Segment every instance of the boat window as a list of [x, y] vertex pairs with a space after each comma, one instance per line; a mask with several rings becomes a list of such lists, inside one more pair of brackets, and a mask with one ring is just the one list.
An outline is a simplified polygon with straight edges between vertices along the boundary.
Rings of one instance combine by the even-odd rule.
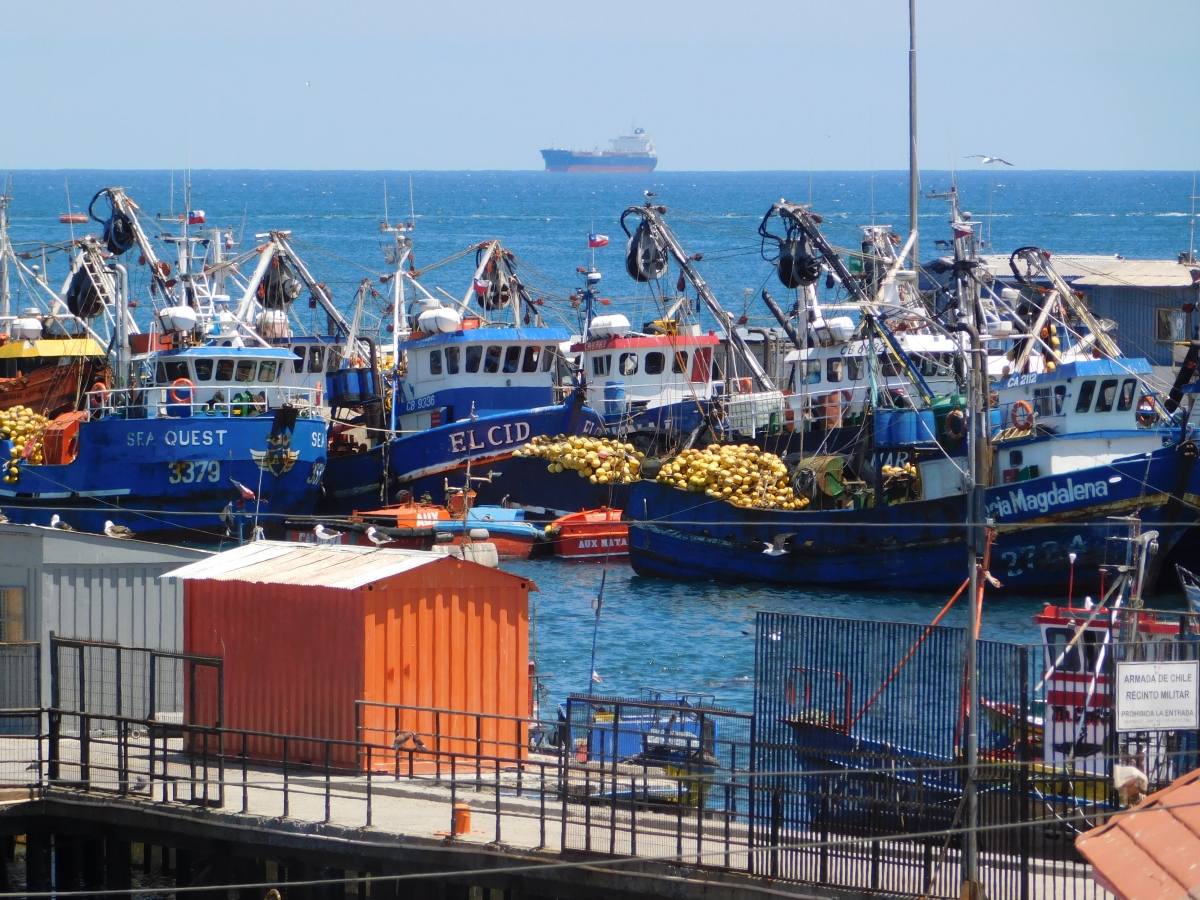
[[446, 370], [448, 374], [458, 374], [460, 367], [460, 348], [456, 347], [446, 347], [445, 353]]
[[846, 358], [848, 376], [851, 381], [860, 381], [864, 376], [864, 357], [860, 356], [850, 356]]
[[638, 357], [636, 353], [622, 353], [619, 358], [619, 370], [622, 375], [628, 376], [637, 374], [638, 370]]
[[482, 347], [479, 345], [469, 345], [466, 349], [466, 372], [471, 373], [478, 373], [482, 356]]
[[233, 380], [234, 366], [234, 361], [230, 359], [221, 359], [217, 361], [216, 374], [216, 380], [220, 382], [229, 382]]
[[881, 375], [885, 377], [895, 376], [900, 373], [898, 361], [889, 353], [881, 353], [879, 356], [879, 362]]
[[308, 367], [308, 373], [319, 373], [323, 371], [323, 346], [311, 346]]
[[302, 346], [293, 348], [293, 352], [297, 358], [293, 361], [294, 370], [297, 374], [303, 372], [305, 359], [307, 354], [306, 349]]
[[244, 383], [253, 382], [256, 368], [255, 362], [251, 360], [244, 360], [237, 363], [236, 374], [236, 381], [240, 383]]
[[489, 373], [496, 373], [499, 369], [500, 361], [502, 353], [502, 347], [498, 345], [492, 345], [487, 348], [484, 364], [484, 372]]
[[535, 345], [526, 347], [522, 367], [522, 372], [527, 373], [533, 373], [537, 371], [541, 348], [538, 346]]
[[1125, 379], [1122, 384], [1118, 404], [1118, 411], [1127, 411], [1132, 408], [1137, 392], [1137, 384], [1136, 379]]
[[605, 376], [609, 374], [611, 367], [611, 355], [597, 355], [592, 358], [593, 366], [593, 375], [598, 376]]
[[429, 356], [429, 375], [442, 375], [442, 355], [440, 349], [435, 349], [430, 351]]
[[190, 379], [190, 370], [187, 361], [169, 361], [165, 362], [159, 361], [157, 369], [158, 382], [161, 384], [170, 384], [179, 379]]
[[1066, 394], [1066, 385], [1059, 385], [1054, 388], [1054, 403], [1055, 415], [1061, 415], [1064, 409]]
[[1118, 381], [1115, 378], [1101, 382], [1099, 396], [1096, 403], [1095, 412], [1108, 412], [1112, 410], [1115, 401]]
[[278, 373], [279, 363], [275, 361], [264, 361], [259, 364], [258, 380], [265, 383], [271, 383], [275, 381]]
[[682, 374], [687, 371], [688, 355], [688, 351], [677, 351], [674, 356], [672, 367], [672, 374]]
[[1075, 413], [1085, 413], [1089, 411], [1095, 391], [1096, 383], [1093, 381], [1087, 381], [1081, 385], [1079, 398], [1076, 405]]
[[1047, 388], [1038, 388], [1034, 390], [1034, 412], [1039, 416], [1047, 416], [1052, 415], [1052, 407], [1051, 390], [1048, 386]]
[[644, 362], [644, 371], [649, 375], [657, 375], [662, 373], [665, 367], [665, 355], [660, 352], [654, 351], [646, 354]]
[[554, 366], [557, 355], [557, 347], [553, 345], [547, 345], [544, 350], [541, 360], [541, 372], [550, 372]]
[[214, 366], [214, 360], [210, 359], [197, 359], [195, 363], [196, 376], [198, 381], [210, 381], [212, 377]]
[[341, 349], [336, 346], [329, 346], [327, 349], [327, 371], [335, 371], [339, 370], [343, 359]]
[[504, 365], [503, 369], [504, 373], [509, 374], [517, 372], [521, 356], [521, 347], [518, 345], [508, 346], [506, 351]]
[[[1046, 649], [1047, 655], [1047, 666], [1053, 666], [1063, 652], [1071, 643], [1074, 636], [1074, 629], [1060, 628], [1048, 628]], [[1077, 648], [1073, 646], [1066, 653], [1061, 663], [1057, 666], [1056, 671], [1063, 672], [1076, 672], [1080, 671]]]
[[802, 384], [819, 384], [821, 380], [821, 361], [819, 360], [805, 360], [801, 361], [801, 370], [803, 373]]
[[826, 380], [830, 383], [840, 383], [843, 378], [843, 360], [839, 357], [832, 357], [827, 360], [826, 373]]

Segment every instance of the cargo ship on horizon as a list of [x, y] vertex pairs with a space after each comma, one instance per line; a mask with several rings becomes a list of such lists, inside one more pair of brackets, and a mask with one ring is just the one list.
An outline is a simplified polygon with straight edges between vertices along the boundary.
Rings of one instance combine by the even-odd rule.
[[541, 150], [548, 172], [581, 172], [596, 171], [629, 173], [634, 172], [645, 173], [653, 171], [657, 163], [657, 155], [652, 141], [643, 128], [634, 127], [631, 134], [621, 134], [615, 139], [610, 139], [612, 150], [575, 151], [551, 148]]

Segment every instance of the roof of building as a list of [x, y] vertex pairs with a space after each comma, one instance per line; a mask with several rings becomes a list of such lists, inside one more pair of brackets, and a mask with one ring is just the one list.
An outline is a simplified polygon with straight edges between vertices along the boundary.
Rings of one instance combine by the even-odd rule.
[[[130, 538], [119, 538], [94, 533], [6, 522], [0, 524], [0, 561], [9, 564], [29, 564], [58, 563], [72, 561], [82, 565], [97, 565], [154, 564], [177, 565], [189, 560], [209, 555], [209, 551]], [[37, 553], [40, 546], [40, 556], [30, 556]]]
[[[300, 585], [352, 590], [447, 559], [445, 554], [426, 551], [382, 548], [351, 545], [313, 544], [277, 541], [256, 541], [218, 554], [167, 573], [162, 577], [174, 577], [186, 580], [217, 580], [272, 584]], [[529, 584], [530, 588], [537, 589], [530, 580], [507, 573], [499, 574]], [[466, 565], [487, 568], [467, 560]]]
[[1172, 785], [1151, 795], [1129, 811], [1113, 817], [1108, 823], [1085, 833], [1076, 839], [1076, 847], [1092, 865], [1094, 878], [1099, 885], [1124, 900], [1177, 900], [1198, 895], [1200, 886], [1200, 769], [1176, 780]]
[[[1188, 288], [1195, 283], [1192, 274], [1193, 269], [1200, 271], [1200, 266], [1169, 260], [1126, 259], [1115, 255], [1051, 255], [1050, 262], [1062, 278], [1077, 287]], [[980, 263], [991, 276], [1009, 282], [1014, 280], [1007, 254], [980, 255]], [[943, 260], [948, 266], [954, 261], [946, 256]]]

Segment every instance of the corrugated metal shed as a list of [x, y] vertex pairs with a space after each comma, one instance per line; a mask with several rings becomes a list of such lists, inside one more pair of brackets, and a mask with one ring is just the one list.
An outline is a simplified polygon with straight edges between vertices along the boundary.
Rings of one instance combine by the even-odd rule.
[[1122, 900], [1175, 900], [1200, 896], [1200, 771], [1195, 771], [1178, 779], [1170, 786], [1148, 797], [1131, 810], [1112, 817], [1109, 822], [1078, 837], [1075, 846], [1091, 864], [1096, 883]]
[[168, 573], [173, 577], [183, 579], [241, 581], [269, 584], [288, 584], [349, 590], [434, 562], [444, 556], [432, 552], [349, 545], [318, 545], [290, 542], [258, 541], [219, 554]]
[[[185, 582], [184, 639], [186, 652], [224, 658], [225, 724], [234, 729], [339, 740], [355, 740], [356, 701], [431, 707], [483, 715], [478, 732], [493, 753], [496, 740], [514, 740], [519, 724], [494, 717], [526, 718], [529, 713], [528, 650], [528, 592], [537, 588], [526, 578], [441, 554], [367, 547], [258, 542], [167, 573]], [[465, 715], [441, 716], [404, 712], [400, 728], [432, 735], [439, 724], [444, 739], [475, 739], [476, 719]], [[373, 707], [362, 714], [368, 740], [390, 747], [396, 716]], [[277, 759], [282, 743], [263, 738], [250, 741], [252, 755]], [[289, 747], [289, 759], [320, 758], [321, 744], [297, 741]], [[353, 748], [334, 749], [334, 760], [353, 764]]]
[[181, 565], [208, 556], [206, 551], [26, 525], [0, 524], [0, 591], [7, 602], [0, 616], [19, 621], [19, 628], [4, 626], [8, 640], [38, 640], [42, 645], [41, 706], [50, 705], [49, 664], [49, 633], [62, 637], [106, 642], [177, 652], [183, 647], [183, 583], [162, 576]]

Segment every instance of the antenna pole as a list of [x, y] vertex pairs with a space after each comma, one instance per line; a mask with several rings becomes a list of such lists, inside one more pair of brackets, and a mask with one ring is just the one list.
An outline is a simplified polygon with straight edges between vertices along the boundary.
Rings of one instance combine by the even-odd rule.
[[[915, 0], [909, 0], [910, 47], [909, 52], [909, 108], [910, 130], [910, 168], [909, 205], [910, 233], [917, 234], [918, 228], [919, 177], [917, 151], [917, 79], [916, 56], [916, 21]], [[919, 263], [918, 243], [914, 239], [911, 257], [915, 271]]]

